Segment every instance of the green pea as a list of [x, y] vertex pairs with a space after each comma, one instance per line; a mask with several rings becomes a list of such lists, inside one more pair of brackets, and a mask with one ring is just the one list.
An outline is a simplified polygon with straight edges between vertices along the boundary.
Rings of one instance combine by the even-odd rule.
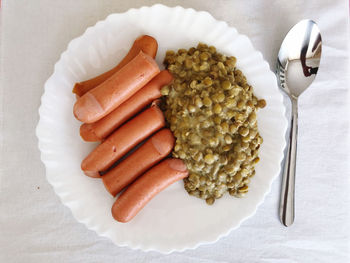
[[199, 67], [200, 72], [201, 71], [205, 71], [209, 69], [210, 68], [208, 63], [207, 62], [203, 62]]
[[197, 49], [201, 50], [205, 50], [209, 48], [208, 47], [206, 44], [200, 42], [197, 46]]
[[231, 144], [232, 142], [233, 141], [231, 136], [229, 135], [225, 135], [224, 139], [226, 143], [227, 144]]
[[257, 164], [260, 160], [260, 159], [261, 158], [257, 157], [253, 160], [253, 164]]
[[193, 55], [196, 50], [194, 47], [191, 47], [188, 52], [189, 55]]
[[218, 62], [217, 65], [220, 70], [224, 70], [225, 68], [224, 64], [222, 62]]
[[204, 161], [208, 164], [213, 164], [215, 160], [213, 154], [206, 154], [204, 158]]
[[236, 189], [231, 189], [230, 188], [229, 193], [231, 196], [235, 196], [236, 192]]
[[221, 155], [219, 159], [219, 163], [223, 165], [226, 165], [228, 161], [226, 156], [225, 155]]
[[245, 104], [243, 100], [239, 100], [237, 104], [237, 106], [239, 109], [243, 109], [244, 105]]
[[236, 64], [236, 58], [235, 57], [231, 57], [226, 60], [226, 65], [231, 68], [234, 68]]
[[227, 133], [229, 129], [229, 126], [227, 122], [222, 122], [220, 125], [222, 129], [223, 132]]
[[210, 77], [206, 77], [203, 81], [203, 84], [207, 86], [211, 86], [213, 83], [212, 79]]
[[237, 104], [236, 99], [232, 98], [228, 98], [225, 102], [224, 105], [229, 108], [233, 108], [236, 104], [236, 102]]
[[180, 151], [181, 147], [180, 144], [176, 144], [174, 148], [175, 153], [176, 152]]
[[251, 140], [249, 136], [244, 136], [246, 137], [242, 137], [242, 141], [247, 143], [248, 142]]
[[192, 68], [193, 63], [191, 59], [190, 60], [189, 58], [185, 60], [185, 67], [188, 69]]
[[236, 173], [233, 177], [233, 183], [234, 181], [236, 185], [240, 183], [242, 179], [242, 175], [240, 173]]
[[211, 126], [210, 122], [207, 120], [206, 120], [202, 122], [201, 125], [202, 128], [207, 128]]
[[243, 161], [245, 160], [246, 156], [247, 155], [243, 152], [240, 152], [237, 156], [238, 160]]
[[255, 112], [253, 112], [249, 115], [248, 120], [251, 125], [255, 123], [256, 123], [256, 117], [257, 117]]
[[231, 83], [229, 82], [231, 81], [226, 80], [221, 83], [221, 87], [225, 90], [230, 90], [232, 87]]
[[222, 150], [223, 148], [223, 151], [227, 152], [231, 150], [231, 147], [228, 145], [224, 145], [226, 146], [223, 146]]
[[220, 114], [222, 110], [222, 108], [220, 104], [215, 104], [213, 108], [213, 112], [216, 114]]
[[245, 136], [247, 136], [249, 132], [249, 129], [245, 127], [240, 127], [239, 130], [240, 135]]
[[242, 177], [246, 177], [248, 174], [248, 169], [244, 168], [243, 169], [242, 168], [240, 172], [242, 176]]
[[193, 190], [188, 193], [193, 196], [199, 197], [200, 193], [198, 190], [194, 190], [193, 192]]
[[194, 71], [197, 72], [201, 71], [200, 70], [200, 66], [197, 64], [193, 64], [192, 66]]
[[168, 50], [167, 52], [166, 50], [166, 56], [174, 56], [175, 54], [176, 53], [172, 50]]
[[201, 192], [205, 192], [207, 187], [205, 186], [207, 185], [200, 185], [198, 188], [199, 191]]
[[249, 144], [245, 142], [242, 142], [241, 144], [241, 148], [244, 150], [246, 150], [249, 146]]
[[207, 52], [202, 52], [200, 55], [200, 59], [206, 61], [208, 60], [209, 56]]
[[254, 139], [256, 136], [258, 132], [259, 131], [255, 130], [251, 129], [249, 132], [249, 135], [250, 139]]
[[193, 159], [197, 162], [201, 161], [203, 158], [203, 154], [200, 152], [198, 152], [194, 157]]
[[205, 114], [209, 117], [213, 115], [213, 113], [211, 109], [212, 108], [209, 108], [205, 109]]
[[190, 104], [188, 107], [188, 111], [192, 113], [196, 111], [196, 107], [195, 106]]
[[[199, 145], [201, 143], [201, 139], [198, 135], [193, 133], [192, 135], [191, 133], [190, 140], [193, 146], [194, 145]], [[191, 150], [198, 152], [198, 149], [194, 148], [194, 149]]]
[[238, 129], [238, 128], [237, 124], [231, 124], [229, 128], [230, 132], [230, 133], [234, 134]]
[[168, 85], [164, 86], [161, 88], [161, 94], [164, 96], [169, 95], [170, 89]]
[[206, 203], [209, 205], [213, 205], [213, 204], [215, 201], [216, 200], [212, 197], [210, 197], [206, 199]]
[[216, 147], [218, 145], [219, 141], [217, 138], [213, 137], [214, 138], [210, 138], [209, 141], [209, 145], [213, 147]]
[[176, 158], [180, 158], [184, 160], [190, 175], [184, 182], [184, 187], [189, 194], [203, 199], [209, 204], [213, 204], [216, 198], [221, 198], [227, 190], [231, 196], [242, 197], [247, 193], [250, 179], [255, 173], [254, 166], [259, 161], [258, 152], [262, 139], [258, 132], [256, 111], [266, 106], [266, 101], [255, 97], [252, 88], [241, 71], [235, 68], [237, 58], [226, 56], [217, 52], [214, 47], [199, 42], [197, 48], [192, 47], [188, 50], [179, 49], [177, 53], [168, 50], [164, 63], [167, 68], [174, 76], [174, 80], [168, 85], [163, 86], [160, 93], [165, 96], [164, 115], [176, 139], [176, 143], [172, 155]]
[[181, 159], [185, 159], [186, 157], [186, 155], [184, 151], [179, 151], [178, 154]]
[[220, 102], [220, 103], [224, 101], [225, 100], [225, 96], [224, 93], [218, 93], [217, 98], [218, 102]]
[[222, 124], [221, 123], [222, 119], [218, 116], [215, 116], [213, 120], [216, 125]]
[[195, 105], [199, 108], [201, 108], [203, 104], [202, 100], [200, 99], [202, 98], [196, 97], [195, 100]]
[[257, 106], [257, 107], [262, 108], [264, 108], [266, 105], [266, 101], [263, 99], [259, 100], [258, 99]]
[[190, 86], [190, 88], [195, 89], [197, 86], [197, 82], [198, 81], [195, 80], [191, 81]]
[[243, 179], [243, 183], [246, 185], [247, 185], [251, 182], [250, 181], [249, 177], [247, 177]]
[[216, 48], [213, 46], [209, 46], [209, 52], [212, 54], [216, 53]]
[[246, 185], [243, 186], [238, 189], [239, 194], [240, 193], [244, 193], [248, 192], [248, 186]]
[[212, 102], [210, 98], [209, 97], [205, 97], [203, 100], [203, 104], [208, 107], [212, 105]]

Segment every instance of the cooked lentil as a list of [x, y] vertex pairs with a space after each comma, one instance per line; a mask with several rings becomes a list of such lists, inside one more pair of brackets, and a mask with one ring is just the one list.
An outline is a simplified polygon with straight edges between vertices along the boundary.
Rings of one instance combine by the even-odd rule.
[[259, 162], [258, 150], [263, 140], [258, 132], [256, 111], [266, 106], [266, 101], [255, 97], [253, 93], [253, 89], [248, 83], [246, 78], [240, 70], [236, 68], [236, 58], [232, 56], [228, 57], [216, 51], [215, 47], [200, 43], [196, 48], [192, 46], [189, 50], [180, 49], [176, 52], [171, 50], [167, 51], [164, 63], [166, 67], [174, 76], [173, 83], [162, 88], [161, 93], [166, 96], [165, 115], [170, 127], [176, 138], [176, 143], [172, 156], [183, 159], [190, 173], [189, 177], [184, 180], [184, 186], [189, 194], [205, 200], [207, 204], [211, 205], [226, 192], [235, 197], [242, 197], [248, 192], [250, 179], [255, 175], [255, 164]]

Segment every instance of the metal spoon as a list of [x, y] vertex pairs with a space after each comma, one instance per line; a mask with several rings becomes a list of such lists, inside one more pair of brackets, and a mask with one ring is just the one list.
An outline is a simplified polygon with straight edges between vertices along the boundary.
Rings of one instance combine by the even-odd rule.
[[284, 169], [283, 174], [279, 213], [281, 222], [286, 226], [292, 225], [294, 221], [294, 201], [295, 179], [297, 144], [298, 112], [298, 97], [307, 89], [314, 79], [317, 73], [320, 62], [322, 41], [320, 31], [316, 23], [311, 20], [302, 20], [293, 27], [290, 30], [283, 41], [278, 56], [276, 72], [279, 86], [290, 97], [292, 108], [289, 141], [287, 144], [287, 153], [285, 157]]

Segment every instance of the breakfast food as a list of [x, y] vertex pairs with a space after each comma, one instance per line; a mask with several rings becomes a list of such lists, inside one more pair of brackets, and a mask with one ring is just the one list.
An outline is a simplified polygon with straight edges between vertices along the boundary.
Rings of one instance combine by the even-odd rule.
[[160, 72], [159, 68], [153, 58], [141, 51], [138, 55], [134, 57], [131, 61], [109, 78], [98, 86], [87, 92], [82, 97], [78, 98], [74, 106], [74, 114], [77, 119], [83, 122], [88, 123], [96, 122], [111, 112], [128, 99], [139, 90], [156, 75]]
[[94, 78], [81, 82], [75, 84], [73, 91], [77, 96], [81, 96], [85, 94], [85, 93], [99, 85], [110, 77], [133, 59], [141, 51], [146, 54], [154, 58], [155, 58], [157, 52], [158, 46], [157, 41], [152, 37], [147, 35], [143, 35], [136, 39], [133, 44], [131, 48], [127, 54], [117, 66], [106, 72]]
[[120, 222], [128, 222], [157, 194], [173, 183], [186, 177], [188, 174], [186, 166], [182, 160], [176, 159], [166, 159], [146, 172], [125, 190], [118, 198], [113, 205], [112, 210], [112, 214], [115, 219]]
[[103, 183], [108, 191], [115, 197], [120, 191], [131, 183], [142, 174], [154, 165], [160, 161], [164, 158], [172, 151], [174, 144], [175, 140], [170, 130], [168, 129], [163, 129], [155, 134], [150, 138], [141, 146], [134, 152], [115, 167], [102, 176]]
[[241, 71], [235, 67], [236, 63], [236, 57], [229, 57], [217, 52], [215, 47], [202, 44], [198, 44], [197, 48], [192, 47], [188, 50], [181, 49], [176, 53], [172, 51], [167, 51], [164, 63], [166, 67], [174, 77], [173, 83], [163, 87], [161, 91], [166, 97], [165, 115], [176, 140], [173, 156], [182, 159], [185, 163], [189, 172], [189, 177], [184, 180], [184, 185], [189, 194], [206, 200], [207, 204], [213, 204], [215, 200], [221, 197], [227, 190], [231, 196], [242, 197], [248, 190], [248, 185], [255, 172], [254, 166], [259, 161], [258, 152], [262, 139], [258, 132], [256, 112], [259, 108], [263, 108], [266, 104], [265, 100], [260, 100], [254, 96], [252, 86], [248, 84], [247, 80]]
[[[257, 126], [257, 110], [266, 106], [265, 100], [257, 99], [242, 72], [236, 68], [236, 58], [226, 56], [216, 51], [216, 47], [200, 44], [187, 50], [167, 51], [164, 63], [167, 70], [160, 71], [154, 59], [157, 49], [157, 42], [153, 37], [143, 36], [135, 41], [133, 46], [118, 66], [96, 78], [76, 84], [73, 91], [79, 96], [74, 106], [74, 114], [77, 119], [83, 121], [80, 130], [81, 137], [87, 141], [103, 141], [82, 161], [81, 168], [87, 176], [101, 178], [108, 192], [115, 197], [125, 188], [127, 188], [116, 200], [112, 208], [112, 215], [118, 222], [128, 222], [157, 194], [171, 184], [184, 178], [184, 187], [189, 194], [206, 200], [206, 204], [212, 204], [226, 192], [239, 198], [247, 192], [250, 179], [255, 173], [255, 164], [259, 161], [258, 150], [262, 142]], [[147, 140], [142, 145], [114, 167], [113, 165], [143, 140]], [[165, 118], [160, 107], [159, 99], [163, 94], [165, 98], [161, 107], [165, 110]], [[166, 119], [170, 129], [162, 129], [166, 124]], [[151, 106], [139, 114], [137, 114], [150, 104]], [[172, 158], [162, 160], [172, 153]]]
[[171, 74], [167, 70], [163, 70], [142, 88], [130, 98], [105, 117], [96, 122], [92, 123], [85, 123], [81, 125], [80, 132], [81, 137], [86, 141], [100, 141], [105, 138], [126, 121], [139, 112], [146, 106], [150, 104], [152, 101], [161, 97], [160, 89], [165, 85], [170, 84], [173, 78]]
[[[121, 222], [128, 222], [158, 193], [174, 182], [184, 178], [189, 175], [183, 160], [173, 159], [161, 160], [167, 157], [174, 147], [175, 138], [169, 128], [158, 131], [165, 126], [165, 119], [163, 113], [159, 107], [161, 94], [160, 89], [173, 81], [172, 75], [166, 70], [160, 71], [158, 66], [154, 60], [157, 48], [157, 42], [152, 37], [144, 36], [135, 41], [133, 46], [127, 55], [120, 64], [111, 70], [93, 79], [76, 84], [73, 91], [78, 96], [73, 111], [75, 117], [85, 123], [81, 124], [80, 133], [82, 138], [87, 141], [103, 141], [81, 162], [81, 168], [87, 176], [101, 178], [107, 190], [114, 196], [127, 187], [112, 207], [112, 214], [115, 219]], [[114, 167], [115, 163], [140, 143], [155, 132], [158, 132], [149, 138], [133, 152]], [[139, 114], [147, 105], [152, 102], [151, 106]], [[145, 44], [140, 46], [140, 41]], [[149, 42], [149, 47], [145, 43]], [[147, 53], [144, 48], [148, 49]]]
[[100, 177], [99, 172], [105, 171], [130, 150], [139, 143], [158, 130], [165, 126], [165, 122], [164, 117], [162, 112], [158, 106], [155, 104], [123, 125], [118, 129], [102, 143], [93, 150], [82, 162], [81, 167], [86, 175], [92, 177]]

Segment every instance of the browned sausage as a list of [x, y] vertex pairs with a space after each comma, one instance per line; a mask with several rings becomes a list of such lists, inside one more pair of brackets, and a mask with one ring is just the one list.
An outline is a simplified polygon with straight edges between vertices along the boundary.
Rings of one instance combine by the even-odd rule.
[[111, 170], [101, 177], [107, 190], [114, 196], [115, 196], [125, 187], [134, 181], [138, 177], [150, 168], [168, 155], [171, 151], [174, 145], [174, 137], [169, 129], [163, 129], [155, 134], [150, 138], [139, 148], [124, 160]]
[[105, 116], [115, 109], [139, 90], [156, 75], [159, 73], [159, 68], [153, 58], [141, 52], [126, 65], [105, 81], [95, 88], [86, 93], [76, 101], [73, 112], [76, 118], [81, 121], [87, 123], [91, 123], [97, 121]]
[[113, 204], [112, 213], [114, 219], [120, 222], [128, 222], [157, 194], [173, 183], [188, 176], [188, 172], [186, 166], [182, 160], [178, 159], [166, 159], [151, 169], [139, 178], [126, 189]]
[[129, 62], [141, 51], [150, 56], [155, 58], [157, 52], [158, 46], [157, 42], [152, 36], [144, 35], [139, 37], [134, 41], [133, 45], [127, 54], [117, 66], [106, 72], [94, 78], [75, 84], [73, 91], [78, 97], [83, 95], [90, 90], [96, 87], [106, 80], [119, 70]]
[[98, 172], [105, 171], [109, 168], [119, 159], [136, 145], [161, 128], [164, 127], [165, 123], [164, 117], [162, 112], [157, 105], [154, 105], [126, 123], [118, 129], [101, 144], [94, 149], [82, 162], [81, 167], [85, 174], [91, 177], [100, 177]]
[[168, 84], [172, 81], [173, 77], [167, 70], [163, 70], [148, 83], [135, 94], [109, 114], [103, 118], [96, 122], [88, 124], [86, 123], [82, 124], [80, 128], [80, 134], [82, 138], [86, 141], [99, 141], [105, 138], [122, 124], [136, 114], [146, 106], [156, 99], [162, 96], [160, 92], [161, 87]]

